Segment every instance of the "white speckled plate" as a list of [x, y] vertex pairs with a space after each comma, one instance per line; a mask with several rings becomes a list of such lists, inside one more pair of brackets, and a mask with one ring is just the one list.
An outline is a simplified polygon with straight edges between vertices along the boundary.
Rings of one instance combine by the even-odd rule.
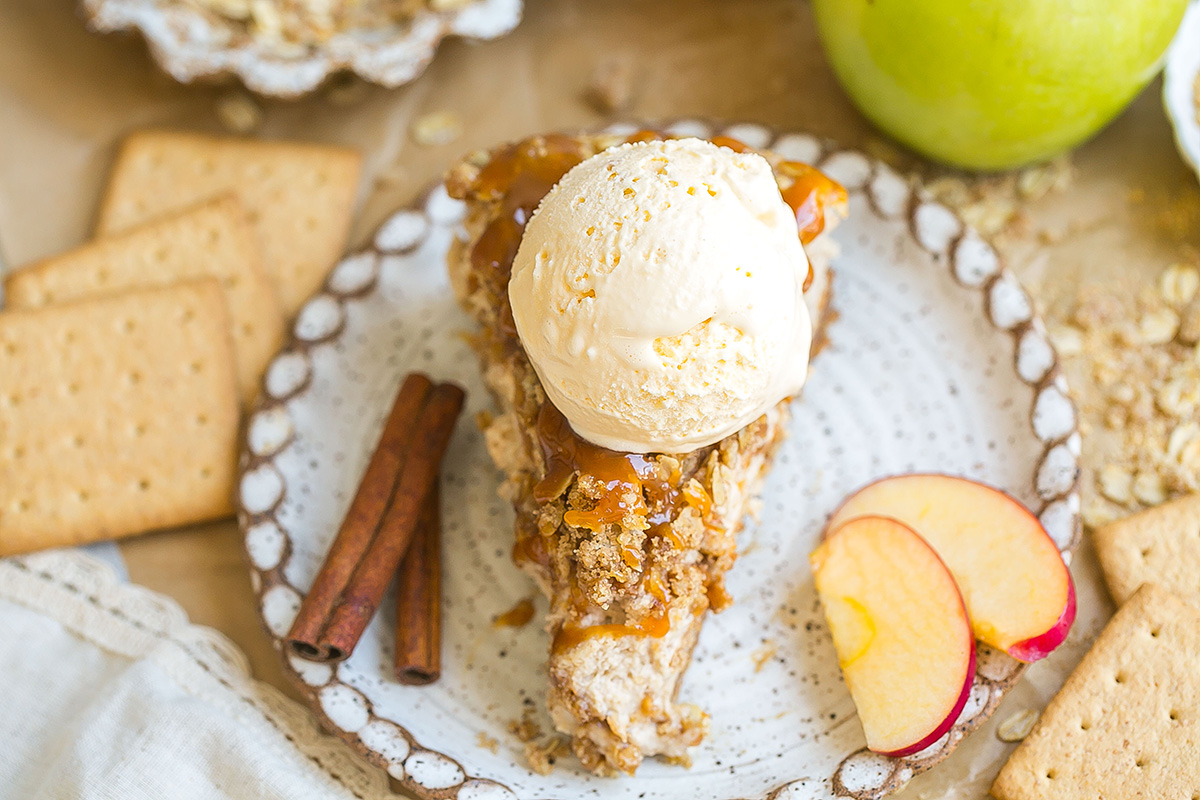
[[230, 74], [238, 76], [248, 88], [263, 95], [293, 98], [313, 90], [333, 73], [349, 69], [365, 80], [391, 87], [405, 84], [420, 75], [433, 57], [442, 39], [452, 35], [491, 40], [509, 32], [520, 22], [523, 0], [475, 0], [457, 11], [423, 11], [408, 22], [377, 30], [355, 30], [339, 33], [317, 47], [285, 52], [245, 35], [241, 24], [205, 12], [183, 0], [81, 0], [81, 8], [90, 28], [98, 32], [137, 31], [144, 37], [154, 58], [167, 73], [182, 83]]
[[1197, 80], [1200, 75], [1200, 2], [1192, 2], [1186, 13], [1167, 55], [1164, 71], [1163, 94], [1164, 105], [1173, 124], [1177, 146], [1185, 160], [1200, 174], [1200, 109], [1197, 105]]
[[[1005, 488], [1036, 511], [1068, 559], [1079, 538], [1076, 416], [1053, 352], [1028, 297], [988, 244], [891, 169], [862, 155], [797, 133], [778, 136], [759, 126], [739, 125], [722, 131], [756, 147], [770, 146], [788, 157], [818, 164], [850, 190], [850, 217], [835, 234], [844, 251], [835, 264], [834, 301], [838, 314], [766, 488], [761, 521], [742, 534], [740, 559], [727, 580], [736, 605], [707, 621], [680, 695], [712, 713], [712, 734], [695, 752], [691, 769], [648, 761], [634, 778], [596, 779], [567, 757], [547, 777], [530, 773], [508, 725], [532, 705], [549, 731], [542, 704], [547, 636], [535, 623], [520, 629], [494, 629], [490, 620], [536, 590], [510, 562], [512, 512], [495, 494], [499, 480], [470, 417], [490, 405], [461, 332], [471, 327], [451, 298], [442, 261], [464, 209], [438, 186], [420, 207], [399, 211], [383, 225], [370, 248], [344, 260], [295, 322], [293, 340], [268, 370], [264, 400], [247, 425], [240, 489], [240, 517], [263, 621], [279, 645], [349, 503], [400, 379], [412, 369], [455, 380], [470, 388], [468, 410], [452, 441], [444, 473], [444, 672], [440, 683], [423, 688], [403, 687], [391, 679], [393, 613], [390, 599], [350, 659], [335, 669], [290, 658], [284, 667], [325, 723], [422, 798], [573, 798], [672, 799], [883, 797], [947, 756], [965, 735], [981, 724], [1024, 671], [1016, 661], [983, 647], [971, 698], [952, 732], [922, 753], [899, 761], [867, 753], [816, 599], [807, 560], [827, 515], [848, 492], [879, 476], [922, 469], [967, 474]], [[672, 132], [709, 135], [715, 131], [700, 121], [671, 125]]]

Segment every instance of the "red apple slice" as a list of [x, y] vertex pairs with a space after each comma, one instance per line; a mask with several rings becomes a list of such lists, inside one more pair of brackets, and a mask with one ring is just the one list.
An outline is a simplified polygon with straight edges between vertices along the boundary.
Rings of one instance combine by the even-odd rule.
[[975, 670], [974, 641], [962, 598], [950, 572], [929, 545], [910, 529], [890, 518], [862, 517], [848, 523], [829, 536], [810, 557], [816, 584], [844, 675], [871, 750], [896, 757], [912, 754], [932, 745], [954, 725], [968, 697]]
[[962, 478], [937, 474], [915, 474], [882, 479], [856, 492], [834, 514], [826, 527], [827, 535], [855, 517], [878, 516], [893, 518], [913, 529], [933, 547], [957, 580], [977, 638], [1023, 662], [1033, 662], [1046, 656], [1066, 638], [1076, 614], [1075, 593], [1070, 573], [1057, 548], [1036, 517], [1014, 499], [996, 489]]

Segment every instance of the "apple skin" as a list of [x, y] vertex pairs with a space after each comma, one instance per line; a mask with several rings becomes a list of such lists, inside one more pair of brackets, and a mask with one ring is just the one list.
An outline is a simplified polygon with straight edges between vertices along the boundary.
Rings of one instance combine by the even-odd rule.
[[[1059, 618], [1041, 633], [1028, 639], [1005, 644], [997, 641], [988, 641], [989, 637], [976, 630], [976, 637], [1027, 664], [1046, 657], [1066, 639], [1076, 617], [1076, 595], [1073, 578], [1056, 547], [1037, 519], [1024, 505], [1004, 491], [964, 477], [938, 473], [911, 473], [877, 479], [867, 484], [849, 495], [830, 516], [821, 537], [826, 538], [854, 519], [866, 516], [879, 516], [896, 520], [920, 533], [920, 525], [880, 511], [868, 502], [864, 508], [848, 514], [846, 510], [865, 495], [884, 484], [932, 479], [952, 485], [963, 485], [967, 490], [977, 491], [981, 489], [1004, 504], [1008, 512], [1015, 513], [1028, 521], [1030, 529], [1036, 529], [1044, 539], [1037, 544], [1053, 552], [1053, 563], [1065, 581], [1066, 597]], [[973, 627], [979, 620], [972, 616]]]
[[[951, 573], [930, 544], [902, 522], [883, 517], [861, 516], [851, 520], [829, 535], [810, 556], [816, 587], [845, 677], [871, 750], [897, 758], [926, 749], [954, 727], [970, 695], [976, 671], [976, 652], [966, 605]], [[885, 717], [901, 709], [904, 731], [898, 731]], [[886, 709], [883, 721], [876, 712]]]
[[1004, 169], [1044, 160], [1081, 143], [1110, 122], [1156, 74], [1163, 55], [1182, 19], [1188, 0], [861, 0], [812, 0], [818, 31], [835, 74], [855, 104], [879, 128], [925, 156], [957, 166], [983, 170]]
[[1066, 638], [1076, 618], [1077, 604], [1074, 584], [1068, 571], [1068, 600], [1061, 617], [1052, 628], [1039, 636], [1012, 645], [1007, 651], [1009, 655], [1024, 663], [1031, 663], [1046, 657], [1058, 647]]
[[957, 721], [969, 698], [974, 682], [977, 658], [975, 649], [971, 648], [969, 655], [969, 664], [966, 672], [967, 678], [960, 695], [949, 715], [932, 731], [926, 736], [917, 742], [909, 746], [895, 750], [880, 753], [885, 756], [899, 758], [917, 753], [932, 745], [948, 732]]

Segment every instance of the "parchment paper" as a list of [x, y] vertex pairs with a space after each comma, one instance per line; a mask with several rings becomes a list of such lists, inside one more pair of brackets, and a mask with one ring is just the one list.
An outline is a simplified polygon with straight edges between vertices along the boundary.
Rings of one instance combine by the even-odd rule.
[[[606, 119], [581, 99], [593, 71], [604, 58], [627, 58], [636, 76], [629, 116], [651, 119], [695, 115], [735, 121], [749, 120], [830, 137], [852, 146], [893, 152], [845, 99], [823, 59], [806, 2], [795, 0], [527, 0], [526, 21], [506, 40], [479, 45], [449, 42], [424, 77], [404, 89], [351, 88], [294, 102], [263, 102], [263, 122], [254, 135], [332, 142], [360, 147], [367, 157], [354, 240], [359, 241], [391, 210], [415, 197], [451, 160], [467, 151], [537, 131], [597, 126]], [[139, 39], [95, 37], [84, 30], [70, 0], [10, 0], [0, 5], [0, 248], [13, 267], [86, 240], [106, 171], [122, 134], [150, 124], [222, 132], [216, 108], [236, 85], [180, 87], [157, 71]], [[1002, 248], [1048, 317], [1065, 314], [1080, 282], [1118, 281], [1132, 286], [1152, 278], [1187, 246], [1200, 246], [1200, 189], [1173, 147], [1155, 82], [1114, 125], [1074, 155], [1075, 177], [1066, 190], [1050, 194], [1024, 208], [1026, 224], [1002, 237]], [[195, 622], [216, 626], [246, 650], [257, 676], [282, 686], [275, 655], [259, 627], [234, 524], [220, 524], [156, 534], [121, 544], [132, 579], [179, 599]], [[1016, 711], [1045, 704], [1097, 631], [1080, 628], [1056, 655], [1033, 668], [991, 722], [938, 769], [913, 781], [904, 798], [980, 798], [1011, 747], [995, 738], [995, 725]], [[450, 144], [422, 148], [408, 136], [413, 119], [430, 111], [449, 111], [462, 119], [464, 133]], [[1073, 566], [1079, 580], [1096, 580], [1095, 556], [1086, 541]], [[1084, 456], [1102, 464], [1102, 442], [1087, 441]], [[1075, 391], [1089, 391], [1086, 371], [1070, 375]], [[923, 164], [900, 152], [897, 160], [919, 168]]]

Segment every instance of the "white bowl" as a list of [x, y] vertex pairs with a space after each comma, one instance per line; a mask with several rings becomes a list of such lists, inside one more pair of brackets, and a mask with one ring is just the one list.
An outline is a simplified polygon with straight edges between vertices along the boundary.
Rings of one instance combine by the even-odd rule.
[[263, 95], [291, 98], [310, 92], [336, 71], [349, 70], [366, 80], [392, 88], [411, 81], [425, 69], [443, 38], [454, 35], [477, 39], [494, 39], [511, 31], [521, 19], [523, 0], [479, 0], [453, 12], [423, 11], [408, 22], [379, 30], [353, 30], [339, 33], [318, 47], [304, 48], [293, 55], [279, 52], [275, 45], [248, 37], [234, 20], [227, 21], [178, 0], [81, 0], [81, 9], [91, 29], [98, 32], [137, 31], [144, 37], [154, 58], [165, 71], [180, 82], [236, 74], [248, 88]]
[[1200, 2], [1193, 2], [1187, 11], [1174, 40], [1168, 51], [1164, 71], [1163, 100], [1167, 113], [1173, 124], [1176, 142], [1182, 156], [1200, 176], [1200, 122], [1197, 118], [1196, 80], [1200, 72]]

